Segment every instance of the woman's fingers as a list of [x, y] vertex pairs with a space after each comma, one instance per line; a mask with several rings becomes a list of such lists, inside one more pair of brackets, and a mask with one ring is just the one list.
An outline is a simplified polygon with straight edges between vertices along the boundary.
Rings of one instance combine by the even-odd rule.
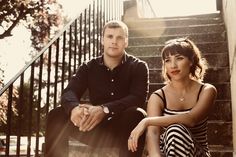
[[133, 135], [129, 137], [128, 142], [128, 150], [132, 151], [133, 152], [137, 151], [138, 141], [138, 137], [134, 135]]

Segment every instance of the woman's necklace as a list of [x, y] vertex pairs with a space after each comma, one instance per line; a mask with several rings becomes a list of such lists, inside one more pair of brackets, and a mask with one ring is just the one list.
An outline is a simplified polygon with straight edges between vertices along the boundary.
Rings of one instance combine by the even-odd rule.
[[179, 97], [179, 101], [181, 102], [185, 101], [185, 97], [183, 96], [181, 97]]
[[186, 91], [182, 91], [180, 97], [178, 94], [178, 99], [180, 102], [184, 102], [185, 101]]
[[[177, 98], [180, 102], [184, 102], [185, 100], [186, 91], [182, 91], [181, 95], [179, 95], [176, 91], [175, 93], [177, 97]], [[190, 81], [190, 83], [191, 83], [191, 82]], [[173, 88], [173, 87], [172, 86], [172, 88]]]

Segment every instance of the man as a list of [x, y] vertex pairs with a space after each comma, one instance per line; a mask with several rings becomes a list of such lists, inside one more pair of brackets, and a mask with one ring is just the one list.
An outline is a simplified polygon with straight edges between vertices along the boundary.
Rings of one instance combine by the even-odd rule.
[[[140, 138], [138, 150], [137, 152], [128, 151], [128, 147], [127, 144], [130, 133], [135, 126], [146, 116], [146, 112], [143, 110], [147, 95], [148, 89], [148, 69], [146, 63], [125, 52], [125, 49], [128, 45], [128, 28], [122, 21], [110, 21], [104, 26], [103, 31], [102, 43], [104, 47], [103, 55], [99, 57], [82, 64], [79, 68], [77, 72], [72, 78], [68, 85], [62, 94], [62, 106], [51, 111], [48, 116], [46, 132], [46, 156], [51, 157], [59, 157], [68, 155], [68, 137], [72, 137], [81, 142], [96, 148], [103, 147], [117, 147], [119, 150], [119, 157], [141, 157], [145, 141], [144, 135]], [[87, 89], [89, 93], [90, 104], [84, 104], [79, 100]]]

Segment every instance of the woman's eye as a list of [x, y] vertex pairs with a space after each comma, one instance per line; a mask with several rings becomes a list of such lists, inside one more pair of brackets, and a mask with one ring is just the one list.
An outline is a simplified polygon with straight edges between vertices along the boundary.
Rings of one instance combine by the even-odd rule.
[[171, 61], [168, 59], [163, 60], [166, 62], [167, 62]]
[[177, 57], [177, 60], [183, 60], [185, 58], [181, 57]]

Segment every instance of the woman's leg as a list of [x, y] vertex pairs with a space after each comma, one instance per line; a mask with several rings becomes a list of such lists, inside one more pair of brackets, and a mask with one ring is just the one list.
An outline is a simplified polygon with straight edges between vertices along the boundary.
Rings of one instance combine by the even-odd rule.
[[171, 156], [176, 157], [193, 157], [194, 155], [194, 142], [190, 133], [186, 127], [182, 125], [178, 124], [172, 124], [174, 125], [170, 125], [166, 130], [164, 134], [164, 152], [166, 156], [171, 157]]

